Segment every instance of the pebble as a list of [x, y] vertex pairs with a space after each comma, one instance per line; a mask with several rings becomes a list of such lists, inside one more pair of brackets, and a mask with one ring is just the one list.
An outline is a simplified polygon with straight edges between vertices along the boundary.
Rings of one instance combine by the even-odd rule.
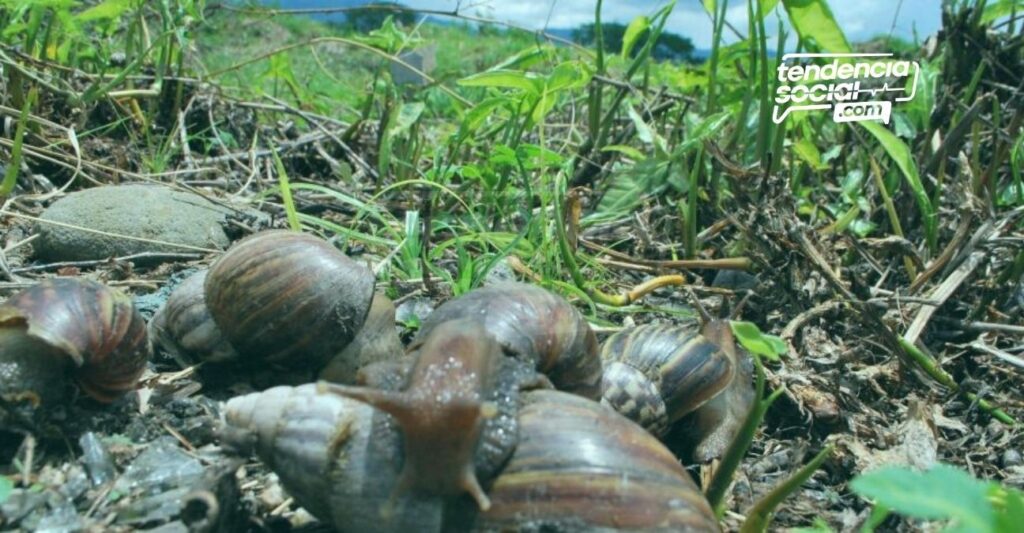
[[1003, 452], [1002, 457], [1002, 464], [1004, 468], [1007, 467], [1020, 466], [1024, 461], [1020, 452], [1014, 449], [1008, 449]]
[[88, 228], [92, 230], [208, 249], [224, 249], [231, 243], [223, 228], [230, 210], [215, 204], [195, 194], [157, 185], [130, 184], [126, 185], [96, 187], [71, 193], [48, 207], [40, 217], [44, 222], [37, 223], [36, 230], [40, 237], [34, 244], [37, 258], [44, 261], [65, 261], [96, 260], [142, 253], [186, 253], [193, 250], [112, 236], [46, 223], [48, 221]]

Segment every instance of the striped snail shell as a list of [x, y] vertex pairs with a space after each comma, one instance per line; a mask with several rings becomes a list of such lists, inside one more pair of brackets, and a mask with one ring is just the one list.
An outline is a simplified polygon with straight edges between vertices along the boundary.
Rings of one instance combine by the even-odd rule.
[[333, 524], [340, 532], [379, 531], [436, 531], [440, 530], [442, 507], [439, 500], [406, 495], [399, 510], [384, 520], [380, 511], [396, 487], [401, 456], [398, 434], [388, 416], [366, 404], [340, 395], [319, 394], [315, 383], [297, 387], [281, 386], [231, 399], [224, 408], [226, 424], [220, 437], [226, 447], [242, 454], [255, 453], [279, 478], [283, 486], [298, 504], [320, 519]]
[[521, 439], [512, 457], [490, 488], [491, 508], [469, 520], [473, 531], [513, 531], [719, 531], [716, 518], [704, 496], [672, 453], [655, 438], [640, 427], [607, 407], [577, 396], [557, 391], [538, 390], [524, 394], [524, 405], [519, 415]]
[[204, 286], [208, 271], [204, 269], [193, 274], [180, 283], [173, 291], [164, 305], [159, 309], [150, 322], [149, 329], [155, 344], [161, 347], [183, 362], [192, 359], [213, 362], [223, 362], [238, 359], [238, 354], [222, 333], [214, 321], [205, 303]]
[[373, 296], [374, 277], [368, 269], [352, 260], [325, 241], [314, 236], [276, 229], [252, 235], [238, 242], [214, 263], [204, 283], [206, 304], [216, 324], [234, 348], [247, 356], [272, 362], [301, 357], [302, 364], [322, 368], [328, 360], [352, 341], [367, 316]]
[[317, 394], [313, 385], [278, 387], [230, 400], [225, 408], [226, 424], [221, 438], [228, 447], [243, 453], [253, 450], [279, 477], [287, 491], [311, 513], [342, 531], [719, 531], [717, 522], [706, 500], [677, 460], [657, 439], [612, 410], [587, 399], [556, 391], [534, 391], [523, 394], [518, 447], [490, 483], [483, 479], [492, 505], [484, 512], [470, 499], [446, 500], [442, 516], [440, 501], [411, 494], [390, 514], [382, 517], [380, 510], [397, 484], [400, 455], [394, 429], [382, 412], [344, 396]]
[[522, 283], [508, 282], [473, 290], [440, 306], [425, 319], [419, 332], [408, 349], [412, 350], [439, 325], [455, 319], [467, 318], [481, 322], [488, 335], [493, 337], [507, 354], [530, 362], [559, 389], [593, 399], [600, 398], [601, 376], [601, 362], [597, 355], [597, 342], [593, 332], [581, 314], [565, 299], [542, 288]]
[[308, 369], [320, 373], [321, 378], [343, 383], [353, 383], [357, 369], [367, 364], [401, 355], [402, 348], [394, 327], [394, 305], [384, 296], [373, 292], [374, 278], [371, 272], [317, 237], [288, 231], [274, 230], [255, 234], [237, 243], [207, 271], [197, 272], [178, 285], [150, 323], [150, 330], [158, 345], [181, 361], [195, 360], [212, 362], [277, 363], [295, 369]]
[[28, 399], [34, 403], [59, 401], [63, 394], [64, 375], [70, 372], [83, 391], [98, 401], [108, 403], [134, 388], [145, 367], [151, 353], [145, 322], [126, 294], [96, 282], [74, 278], [56, 278], [47, 280], [14, 295], [0, 306], [0, 394], [6, 399]]
[[[699, 456], [721, 453], [754, 401], [748, 357], [740, 357], [726, 321], [712, 321], [703, 327], [651, 324], [631, 328], [615, 333], [601, 347], [601, 357], [604, 367], [602, 382], [602, 401], [657, 436], [664, 437], [672, 425], [690, 413], [701, 411], [697, 440], [701, 442]], [[733, 419], [716, 423], [715, 416], [739, 415]], [[702, 444], [712, 434], [714, 443]], [[727, 395], [721, 395], [726, 390], [733, 391]]]

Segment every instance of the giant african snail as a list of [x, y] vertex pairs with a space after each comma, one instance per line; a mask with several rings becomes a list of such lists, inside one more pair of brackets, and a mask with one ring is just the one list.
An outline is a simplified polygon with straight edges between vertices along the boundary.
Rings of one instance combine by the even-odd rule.
[[399, 356], [403, 352], [394, 327], [394, 307], [386, 297], [374, 293], [374, 278], [371, 272], [320, 238], [290, 231], [274, 230], [254, 234], [238, 242], [214, 263], [209, 271], [200, 271], [179, 284], [149, 325], [157, 345], [181, 359], [217, 362], [232, 361], [281, 365], [320, 372], [321, 377], [342, 382], [353, 382], [357, 369], [367, 364]]
[[66, 398], [66, 376], [71, 376], [82, 390], [96, 400], [107, 403], [134, 389], [152, 352], [144, 321], [127, 295], [97, 282], [75, 278], [53, 278], [41, 282], [12, 296], [0, 306], [0, 397], [9, 402], [27, 400], [33, 404], [58, 402]]

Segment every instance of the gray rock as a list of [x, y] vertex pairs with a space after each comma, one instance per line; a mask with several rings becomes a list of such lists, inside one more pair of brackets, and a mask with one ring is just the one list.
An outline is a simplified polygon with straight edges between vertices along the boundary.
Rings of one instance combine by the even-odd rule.
[[[41, 216], [42, 220], [77, 226], [103, 232], [212, 249], [225, 249], [230, 242], [223, 228], [226, 217], [231, 211], [194, 194], [156, 185], [131, 184], [114, 186], [97, 187], [72, 193], [51, 205]], [[187, 248], [178, 247], [116, 237], [40, 222], [36, 229], [40, 236], [35, 245], [37, 256], [43, 261], [65, 261], [102, 259], [146, 252], [189, 252]]]

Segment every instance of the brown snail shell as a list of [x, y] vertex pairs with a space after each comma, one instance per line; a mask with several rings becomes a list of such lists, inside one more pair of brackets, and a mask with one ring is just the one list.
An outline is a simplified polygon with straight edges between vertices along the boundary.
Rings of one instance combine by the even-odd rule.
[[180, 361], [195, 359], [200, 361], [219, 362], [229, 361], [238, 359], [238, 354], [222, 333], [214, 321], [205, 303], [204, 284], [209, 270], [202, 270], [193, 274], [180, 283], [150, 321], [149, 330], [155, 344], [161, 347]]
[[507, 354], [531, 362], [538, 371], [546, 375], [557, 388], [593, 399], [599, 398], [601, 382], [601, 363], [597, 355], [597, 342], [593, 332], [581, 314], [565, 299], [542, 288], [522, 283], [507, 282], [471, 291], [440, 306], [425, 319], [419, 332], [409, 348], [410, 352], [439, 325], [455, 319], [469, 318], [480, 322], [489, 335], [493, 337]]
[[484, 513], [468, 498], [448, 503], [442, 518], [437, 500], [412, 498], [385, 518], [378, 512], [397, 484], [400, 459], [394, 429], [380, 411], [340, 395], [317, 395], [312, 384], [298, 387], [280, 387], [230, 400], [225, 408], [227, 425], [222, 433], [225, 445], [244, 453], [253, 450], [275, 472], [294, 499], [318, 518], [330, 522], [340, 531], [507, 531], [511, 530], [564, 531], [719, 531], [713, 512], [687, 473], [664, 446], [641, 428], [610, 409], [580, 397], [555, 391], [526, 392], [519, 418], [521, 437], [514, 453], [491, 484], [483, 480], [492, 504]]
[[524, 405], [519, 415], [521, 439], [509, 462], [490, 487], [491, 508], [475, 517], [471, 529], [478, 531], [530, 530], [535, 531], [719, 531], [717, 521], [708, 503], [689, 475], [667, 448], [643, 429], [606, 406], [559, 391], [539, 390], [524, 394]]
[[672, 425], [691, 413], [697, 412], [697, 456], [703, 461], [722, 453], [752, 405], [753, 397], [749, 357], [740, 357], [727, 321], [713, 321], [702, 327], [649, 324], [617, 332], [606, 340], [601, 349], [604, 372], [602, 380], [602, 402], [639, 424], [656, 436], [664, 437]]
[[14, 295], [0, 306], [0, 390], [4, 396], [20, 396], [41, 401], [56, 401], [60, 397], [61, 377], [69, 367], [82, 390], [98, 401], [110, 402], [134, 388], [145, 367], [151, 353], [145, 322], [127, 295], [96, 282], [72, 278], [56, 278], [47, 280]]
[[325, 241], [313, 236], [282, 230], [273, 230], [252, 235], [238, 242], [213, 264], [204, 284], [206, 304], [218, 327], [238, 352], [267, 361], [280, 361], [301, 356], [303, 364], [319, 368], [351, 342], [364, 322], [372, 301], [374, 277], [368, 269], [352, 260]]
[[222, 431], [222, 441], [227, 447], [244, 454], [255, 453], [279, 478], [290, 495], [313, 515], [334, 525], [340, 531], [436, 531], [440, 529], [442, 507], [439, 500], [406, 495], [399, 510], [386, 520], [381, 515], [381, 508], [395, 489], [401, 457], [398, 434], [390, 420], [384, 413], [358, 401], [338, 395], [319, 394], [314, 383], [297, 387], [282, 386], [231, 399], [225, 407], [226, 425]]
[[320, 373], [321, 378], [342, 383], [353, 383], [357, 369], [369, 363], [396, 357], [403, 351], [394, 326], [394, 305], [384, 296], [373, 292], [374, 278], [368, 270], [319, 238], [289, 231], [275, 230], [255, 234], [239, 242], [217, 261], [210, 270], [194, 274], [181, 283], [151, 321], [150, 329], [158, 345], [181, 361], [229, 362], [234, 361], [279, 363], [292, 369], [307, 369]]

